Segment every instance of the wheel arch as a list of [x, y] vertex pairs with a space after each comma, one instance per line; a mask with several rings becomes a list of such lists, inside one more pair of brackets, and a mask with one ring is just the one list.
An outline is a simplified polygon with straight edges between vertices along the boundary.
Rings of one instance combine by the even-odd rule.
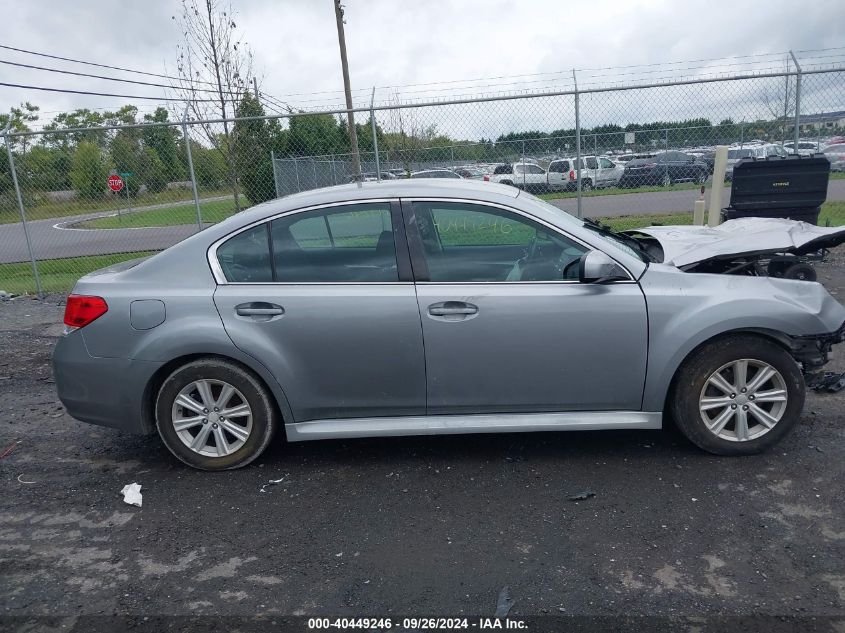
[[668, 410], [669, 403], [674, 394], [678, 378], [688, 360], [704, 347], [720, 340], [736, 336], [749, 336], [758, 338], [777, 345], [792, 355], [789, 336], [776, 330], [766, 328], [746, 327], [728, 330], [709, 336], [692, 347], [675, 365], [672, 372], [672, 377], [664, 395], [662, 410], [665, 414]]
[[228, 362], [252, 374], [268, 392], [271, 396], [271, 400], [283, 428], [286, 421], [291, 420], [291, 411], [286, 396], [278, 383], [265, 367], [258, 362], [219, 353], [196, 352], [183, 354], [173, 358], [165, 363], [152, 374], [144, 388], [142, 400], [141, 422], [145, 432], [151, 434], [155, 432], [155, 402], [160, 387], [169, 376], [180, 367], [192, 362], [203, 359], [214, 359]]

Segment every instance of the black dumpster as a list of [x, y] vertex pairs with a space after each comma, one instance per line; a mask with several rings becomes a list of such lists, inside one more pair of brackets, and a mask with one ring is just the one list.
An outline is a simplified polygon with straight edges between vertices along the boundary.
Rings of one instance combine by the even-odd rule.
[[723, 219], [733, 219], [749, 217], [787, 218], [817, 224], [820, 208], [826, 199], [830, 168], [830, 162], [823, 154], [810, 156], [795, 155], [787, 157], [772, 156], [760, 159], [752, 158], [740, 160], [734, 167], [729, 207], [723, 209]]

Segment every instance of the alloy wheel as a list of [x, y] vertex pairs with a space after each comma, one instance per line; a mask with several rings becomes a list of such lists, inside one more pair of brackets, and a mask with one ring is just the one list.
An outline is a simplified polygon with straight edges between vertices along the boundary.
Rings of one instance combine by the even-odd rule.
[[702, 420], [709, 431], [720, 438], [731, 441], [742, 442], [753, 440], [769, 432], [781, 419], [786, 411], [788, 398], [786, 383], [782, 375], [774, 367], [763, 361], [752, 359], [739, 359], [724, 365], [711, 374], [704, 384], [699, 399], [699, 409]]
[[232, 385], [222, 380], [204, 379], [194, 381], [182, 388], [173, 402], [172, 411], [172, 423], [178, 437], [191, 450], [201, 455], [211, 457], [221, 457], [229, 455], [241, 448], [249, 437], [252, 430], [252, 411], [244, 395]]

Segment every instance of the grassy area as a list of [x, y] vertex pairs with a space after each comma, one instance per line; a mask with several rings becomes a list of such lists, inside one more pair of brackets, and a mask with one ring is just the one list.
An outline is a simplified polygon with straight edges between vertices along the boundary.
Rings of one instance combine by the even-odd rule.
[[[655, 192], [663, 192], [675, 190], [685, 190], [698, 189], [702, 186], [694, 183], [679, 183], [670, 187], [654, 186], [647, 186], [623, 189], [621, 188], [611, 187], [586, 191], [582, 191], [582, 197], [586, 197], [629, 194]], [[561, 191], [541, 194], [537, 197], [547, 200], [569, 198], [577, 198], [577, 192], [571, 191]], [[711, 183], [707, 183], [708, 189]]]
[[[38, 265], [42, 286], [48, 292], [66, 292], [70, 290], [78, 278], [92, 271], [127, 260], [155, 254], [151, 251], [39, 261]], [[599, 219], [616, 230], [627, 230], [656, 224], [669, 225], [683, 225], [692, 223], [692, 212], [680, 212], [671, 214], [644, 214]], [[0, 289], [14, 294], [31, 293], [35, 291], [30, 263], [15, 263], [13, 264], [0, 264]], [[840, 226], [845, 225], [845, 201], [824, 203], [819, 220], [820, 225]]]
[[[595, 189], [587, 191], [582, 191], [582, 197], [586, 197], [640, 193], [659, 192], [663, 192], [677, 190], [697, 190], [702, 186], [695, 183], [679, 183], [669, 187], [655, 186], [648, 186], [626, 189], [612, 187], [601, 189]], [[540, 194], [538, 197], [546, 200], [572, 198], [577, 197], [577, 192], [563, 191]], [[831, 173], [829, 177], [832, 180], [845, 179], [845, 173]], [[706, 186], [708, 189], [712, 186], [712, 182], [708, 182]], [[731, 183], [725, 183], [727, 187]]]
[[[152, 255], [156, 251], [139, 252], [94, 256], [48, 260], [38, 262], [38, 267], [42, 288], [47, 292], [68, 292], [80, 277], [90, 272], [131, 259]], [[24, 263], [0, 264], [0, 289], [13, 294], [35, 293], [35, 285], [33, 280], [31, 263]]]
[[[628, 230], [656, 224], [665, 225], [691, 225], [693, 217], [691, 212], [679, 212], [671, 214], [652, 214], [634, 215], [598, 219], [615, 230]], [[826, 202], [822, 207], [819, 219], [819, 226], [840, 226], [845, 225], [845, 201]]]
[[[165, 207], [147, 211], [142, 211], [104, 217], [84, 222], [78, 225], [79, 228], [100, 229], [150, 227], [192, 224], [196, 223], [196, 210], [193, 204]], [[201, 210], [203, 223], [217, 223], [235, 212], [234, 201], [231, 197], [224, 200], [218, 200], [201, 203]], [[246, 199], [242, 197], [242, 208], [248, 205]]]
[[[51, 202], [44, 199], [24, 199], [27, 220], [35, 220], [59, 218], [100, 211], [112, 211], [123, 210], [127, 208], [125, 193], [119, 195], [111, 195], [95, 200], [83, 200], [77, 199], [58, 202]], [[137, 207], [176, 202], [192, 199], [192, 192], [187, 189], [178, 189], [156, 193], [147, 193], [131, 197], [131, 207]], [[11, 196], [0, 201], [0, 224], [15, 223], [21, 221], [16, 203]], [[231, 195], [230, 190], [204, 190], [199, 193], [203, 198]]]

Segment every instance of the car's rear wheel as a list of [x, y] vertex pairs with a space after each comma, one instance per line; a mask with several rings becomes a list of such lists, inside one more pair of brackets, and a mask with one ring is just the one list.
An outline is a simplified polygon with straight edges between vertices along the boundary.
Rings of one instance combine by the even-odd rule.
[[696, 183], [700, 185], [705, 184], [707, 180], [708, 175], [706, 171], [701, 171], [698, 175], [696, 179]]
[[772, 446], [792, 430], [800, 418], [805, 396], [805, 385], [797, 364], [785, 349], [761, 337], [738, 335], [719, 339], [700, 348], [682, 365], [676, 378], [671, 401], [672, 416], [680, 429], [694, 444], [709, 452], [722, 455], [741, 455], [758, 453]]
[[162, 383], [156, 402], [156, 421], [158, 432], [167, 448], [179, 459], [192, 467], [204, 470], [222, 470], [238, 468], [247, 465], [261, 454], [270, 442], [276, 426], [276, 416], [271, 397], [262, 383], [255, 375], [233, 363], [217, 359], [203, 359], [186, 364], [175, 371]]
[[667, 173], [662, 176], [660, 183], [662, 187], [667, 187], [672, 185], [672, 181], [668, 173]]

